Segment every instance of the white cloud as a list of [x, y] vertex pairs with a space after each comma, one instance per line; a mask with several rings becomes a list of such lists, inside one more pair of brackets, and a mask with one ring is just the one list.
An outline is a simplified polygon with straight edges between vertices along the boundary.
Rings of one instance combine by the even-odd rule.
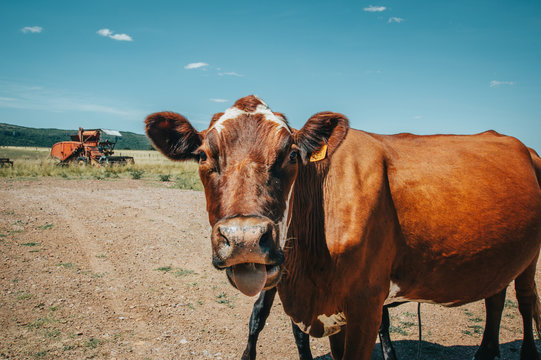
[[229, 101], [230, 100], [218, 98], [211, 98], [210, 101], [218, 103], [224, 103]]
[[101, 29], [96, 32], [99, 34], [99, 35], [107, 37], [112, 35], [112, 31], [108, 29]]
[[133, 40], [129, 35], [125, 34], [115, 34], [111, 36], [110, 37], [110, 38], [118, 41], [133, 41]]
[[133, 41], [132, 37], [126, 34], [114, 34], [114, 32], [109, 29], [105, 28], [97, 31], [97, 34], [102, 35], [100, 36], [108, 37], [114, 40], [121, 41]]
[[43, 28], [39, 26], [28, 26], [23, 28], [20, 30], [24, 33], [41, 33], [43, 30]]
[[240, 77], [244, 77], [244, 75], [236, 72], [222, 72], [220, 67], [210, 66], [208, 63], [204, 62], [195, 62], [187, 64], [183, 68], [189, 70], [198, 69], [206, 71], [209, 69], [216, 71], [218, 76], [229, 76]]
[[224, 72], [222, 73], [218, 73], [219, 76], [230, 76], [243, 77], [244, 75], [234, 72]]
[[388, 23], [400, 23], [404, 21], [404, 19], [403, 18], [395, 17], [390, 17], [388, 21]]
[[510, 86], [515, 85], [515, 82], [513, 81], [504, 81], [492, 80], [490, 83], [490, 87], [498, 87], [503, 85], [507, 85]]
[[196, 62], [194, 63], [190, 63], [183, 67], [186, 69], [194, 69], [203, 68], [210, 65], [204, 62]]
[[371, 5], [363, 9], [364, 11], [371, 12], [382, 12], [386, 10], [387, 8], [384, 6], [375, 6]]

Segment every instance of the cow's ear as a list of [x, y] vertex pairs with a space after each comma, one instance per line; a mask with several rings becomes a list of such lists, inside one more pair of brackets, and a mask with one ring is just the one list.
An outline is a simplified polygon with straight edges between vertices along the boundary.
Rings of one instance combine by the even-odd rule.
[[171, 112], [160, 112], [149, 115], [145, 121], [146, 133], [153, 143], [155, 147], [168, 157], [174, 160], [180, 160], [197, 159], [197, 155], [193, 152], [202, 144], [202, 138], [200, 133], [195, 130], [186, 118], [179, 114]]
[[349, 128], [349, 121], [343, 114], [331, 112], [321, 112], [312, 116], [302, 128], [294, 134], [295, 142], [300, 150], [302, 159], [305, 164], [309, 161], [319, 161], [327, 157], [330, 157], [339, 146], [345, 137]]

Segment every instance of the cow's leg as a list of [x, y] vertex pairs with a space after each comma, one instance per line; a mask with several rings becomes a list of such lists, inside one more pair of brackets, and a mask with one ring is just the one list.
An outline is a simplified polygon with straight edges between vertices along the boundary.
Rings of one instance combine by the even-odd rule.
[[[384, 360], [395, 360], [397, 359], [390, 337], [389, 333], [390, 321], [388, 307], [384, 305], [382, 312], [382, 321], [378, 333], [380, 339], [380, 343], [382, 348], [382, 352]], [[340, 333], [333, 335], [329, 337], [331, 349], [331, 353], [334, 360], [342, 359], [343, 354], [344, 350], [346, 329], [344, 328]]]
[[293, 333], [299, 354], [300, 360], [312, 360], [313, 358], [311, 353], [309, 339], [309, 335], [301, 331], [299, 327], [292, 321], [292, 327]]
[[539, 356], [537, 350], [534, 340], [532, 325], [532, 319], [535, 319], [537, 327], [539, 328], [540, 317], [539, 310], [540, 305], [535, 282], [535, 274], [537, 259], [537, 257], [528, 268], [520, 275], [515, 280], [515, 287], [519, 310], [523, 320], [523, 343], [521, 348], [520, 359], [523, 360], [529, 360], [531, 359], [538, 360]]
[[383, 308], [383, 299], [376, 301], [364, 302], [350, 308], [346, 314], [347, 322], [345, 337], [345, 343], [343, 360], [369, 360], [371, 356], [378, 332], [382, 316]]
[[241, 359], [244, 360], [254, 360], [256, 357], [256, 345], [259, 334], [263, 328], [270, 312], [276, 293], [276, 288], [272, 288], [264, 291], [263, 290], [254, 305], [250, 319], [249, 326], [249, 335], [247, 345]]
[[336, 334], [329, 336], [329, 338], [331, 353], [333, 360], [342, 360], [344, 352], [345, 342], [345, 338], [347, 326], [344, 326], [341, 331]]
[[481, 344], [474, 357], [475, 360], [491, 360], [500, 355], [499, 346], [499, 335], [501, 318], [505, 300], [506, 292], [506, 288], [500, 292], [490, 297], [485, 299], [486, 313], [486, 321], [485, 328]]
[[380, 343], [384, 360], [396, 360], [397, 358], [391, 341], [389, 332], [390, 324], [389, 311], [387, 306], [383, 306], [382, 320], [378, 334], [379, 335]]

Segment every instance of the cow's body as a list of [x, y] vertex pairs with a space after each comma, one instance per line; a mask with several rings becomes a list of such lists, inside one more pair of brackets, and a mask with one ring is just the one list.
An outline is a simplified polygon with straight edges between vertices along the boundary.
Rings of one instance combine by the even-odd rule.
[[[328, 164], [314, 163], [300, 169], [294, 193], [293, 217], [290, 229], [290, 242], [286, 246], [286, 275], [279, 284], [279, 292], [286, 312], [312, 336], [329, 335], [333, 330], [328, 327], [326, 331], [318, 316], [328, 317], [345, 312], [352, 294], [373, 294], [373, 299], [359, 299], [355, 308], [369, 306], [362, 301], [386, 302], [412, 300], [448, 305], [459, 305], [489, 297], [500, 291], [538, 257], [541, 216], [541, 195], [530, 156], [526, 148], [516, 140], [490, 132], [472, 136], [415, 136], [411, 135], [381, 136], [351, 130]], [[311, 294], [302, 300], [292, 294]]]
[[341, 114], [326, 112], [314, 115], [300, 131], [291, 130], [281, 114], [274, 113], [258, 98], [252, 96], [238, 100], [234, 107], [214, 117], [208, 130], [198, 133], [180, 115], [160, 113], [147, 117], [147, 132], [158, 148], [173, 159], [185, 159], [200, 154], [200, 173], [205, 189], [210, 222], [212, 226], [213, 265], [225, 270], [233, 285], [246, 294], [253, 295], [265, 288], [277, 286], [285, 311], [300, 328], [313, 336], [329, 336], [334, 359], [369, 359], [381, 319], [382, 305], [411, 300], [453, 306], [487, 298], [487, 328], [476, 359], [493, 359], [497, 354], [497, 335], [506, 286], [514, 280], [525, 329], [521, 359], [538, 359], [532, 332], [532, 317], [539, 321], [539, 300], [535, 289], [534, 274], [541, 241], [541, 193], [534, 163], [539, 161], [516, 139], [490, 132], [469, 136], [442, 135], [434, 136], [395, 135], [383, 136], [350, 129], [346, 118]]

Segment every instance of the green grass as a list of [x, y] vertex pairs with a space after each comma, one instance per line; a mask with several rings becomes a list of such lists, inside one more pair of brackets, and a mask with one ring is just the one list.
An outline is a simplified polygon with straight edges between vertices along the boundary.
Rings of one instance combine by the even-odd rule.
[[30, 294], [23, 294], [19, 296], [18, 295], [17, 300], [24, 300], [32, 298], [32, 295]]
[[196, 177], [188, 173], [184, 173], [186, 174], [180, 174], [175, 177], [175, 187], [180, 189], [195, 190], [199, 191], [203, 190], [203, 186], [198, 176]]
[[472, 336], [477, 335], [483, 334], [483, 326], [479, 325], [469, 325], [468, 328], [472, 330], [463, 330], [462, 332], [463, 334]]
[[24, 243], [20, 245], [23, 246], [30, 246], [28, 247], [39, 246], [40, 244], [41, 243], [32, 242], [27, 242], [29, 243]]
[[91, 348], [94, 349], [99, 345], [102, 341], [96, 338], [91, 338], [85, 343], [85, 347]]
[[72, 268], [75, 266], [71, 263], [60, 263], [56, 265], [62, 267], [67, 268]]
[[164, 267], [160, 267], [155, 270], [166, 272], [168, 272], [172, 270], [172, 267], [170, 266], [162, 266]]
[[38, 226], [38, 229], [45, 230], [51, 229], [54, 225], [55, 224], [44, 224], [46, 225]]
[[195, 271], [187, 269], [177, 268], [177, 269], [174, 273], [175, 276], [180, 277], [186, 276], [189, 275], [195, 274]]
[[160, 181], [165, 182], [166, 182], [170, 181], [171, 177], [171, 175], [169, 174], [160, 174], [158, 177]]
[[145, 171], [140, 169], [132, 169], [129, 171], [132, 179], [141, 179]]
[[233, 304], [231, 299], [229, 299], [226, 293], [222, 292], [216, 296], [217, 300], [216, 301], [217, 303], [226, 305], [231, 308], [234, 308], [234, 304]]
[[407, 331], [403, 329], [399, 326], [390, 325], [389, 330], [390, 333], [394, 333], [399, 334], [405, 336], [409, 335]]
[[33, 322], [26, 325], [28, 328], [40, 328], [44, 325], [51, 322], [52, 320], [52, 319], [47, 317], [43, 317], [37, 319]]
[[49, 330], [45, 331], [45, 337], [50, 338], [55, 338], [59, 336], [60, 334], [60, 330], [56, 329], [51, 329], [53, 330]]

